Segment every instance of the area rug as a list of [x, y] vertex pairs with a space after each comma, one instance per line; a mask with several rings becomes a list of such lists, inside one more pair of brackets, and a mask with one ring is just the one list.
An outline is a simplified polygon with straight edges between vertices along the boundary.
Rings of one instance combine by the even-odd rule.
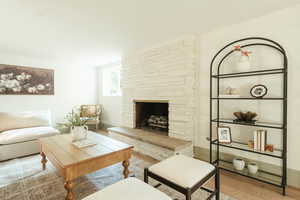
[[[0, 162], [0, 200], [65, 200], [66, 192], [63, 186], [64, 185], [63, 178], [57, 174], [56, 170], [50, 162], [47, 163], [47, 168], [44, 172], [41, 168], [40, 159], [40, 155], [36, 155], [18, 159], [16, 159], [4, 162]], [[122, 172], [123, 168], [121, 164], [117, 164], [112, 166], [102, 169], [82, 177], [75, 180], [75, 184], [74, 191], [76, 199], [79, 200], [97, 191], [122, 179]], [[130, 176], [135, 176], [142, 180], [143, 178], [143, 169], [154, 163], [152, 163], [133, 155], [130, 166]], [[182, 200], [186, 199], [183, 195], [165, 186], [160, 186], [159, 190], [163, 191], [174, 199]], [[209, 193], [199, 190], [193, 194], [192, 199], [195, 200], [199, 200], [206, 199]], [[223, 194], [222, 194], [220, 199], [225, 200], [235, 200]], [[155, 181], [151, 180], [149, 184], [156, 185]]]

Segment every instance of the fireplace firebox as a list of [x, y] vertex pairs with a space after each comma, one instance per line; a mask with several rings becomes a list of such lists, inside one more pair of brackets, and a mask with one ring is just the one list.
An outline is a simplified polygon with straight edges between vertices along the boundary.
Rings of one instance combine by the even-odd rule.
[[152, 102], [144, 101], [135, 101], [135, 112], [136, 110], [135, 127], [137, 128], [150, 130], [157, 131], [161, 131], [167, 133], [168, 133], [169, 125], [168, 115], [169, 113], [169, 106], [168, 102], [164, 101], [156, 101]]

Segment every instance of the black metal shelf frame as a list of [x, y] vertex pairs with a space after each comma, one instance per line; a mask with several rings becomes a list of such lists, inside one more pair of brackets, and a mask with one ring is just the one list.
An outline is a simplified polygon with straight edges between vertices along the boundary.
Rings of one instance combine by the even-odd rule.
[[274, 152], [256, 151], [252, 149], [248, 148], [248, 145], [240, 142], [237, 142], [233, 141], [232, 144], [226, 144], [218, 143], [217, 140], [215, 140], [211, 142], [214, 145], [218, 145], [224, 147], [238, 150], [245, 151], [257, 154], [268, 156], [276, 158], [278, 158], [282, 159], [282, 150], [277, 150], [277, 148]]
[[215, 122], [213, 123], [218, 123], [218, 126], [220, 123], [227, 124], [239, 125], [246, 126], [252, 126], [264, 128], [280, 129], [284, 129], [284, 126], [282, 124], [272, 123], [265, 123], [261, 122], [249, 123], [243, 122], [245, 123], [240, 122], [236, 122], [232, 119], [224, 119], [218, 118], [220, 119], [213, 119], [212, 118], [211, 123]]
[[273, 97], [261, 98], [245, 97], [240, 97], [234, 98], [232, 97], [228, 98], [224, 97], [220, 97], [218, 98], [214, 97], [210, 99], [213, 100], [256, 100], [254, 101], [261, 100], [284, 100], [284, 98], [278, 97]]
[[[286, 195], [287, 173], [287, 86], [288, 60], [285, 49], [278, 43], [270, 39], [259, 37], [249, 37], [231, 42], [219, 50], [214, 56], [211, 62], [210, 69], [210, 162], [217, 165], [222, 169], [237, 174], [265, 183], [279, 187], [282, 189], [282, 195]], [[282, 134], [282, 150], [277, 151], [277, 153], [261, 152], [252, 150], [238, 142], [234, 142], [233, 144], [222, 144], [217, 141], [219, 140], [213, 140], [213, 126], [216, 124], [218, 128], [223, 123], [227, 124], [247, 126], [251, 127], [251, 126], [281, 130]], [[232, 100], [259, 101], [259, 100], [276, 101], [282, 102], [283, 109], [282, 116], [282, 121], [280, 124], [276, 123], [267, 123], [257, 122], [253, 124], [236, 122], [231, 119], [222, 119], [220, 116], [220, 101]], [[227, 73], [221, 74], [220, 69], [224, 61], [233, 53], [232, 45], [243, 43], [240, 48], [248, 47], [263, 46], [278, 51], [283, 61], [282, 68], [266, 69], [252, 71], [233, 73]], [[252, 98], [250, 97], [226, 98], [220, 97], [220, 79], [251, 77], [254, 76], [266, 76], [269, 75], [276, 75], [277, 78], [283, 80], [283, 92], [281, 97]], [[233, 169], [229, 161], [222, 160], [220, 157], [220, 147], [236, 149], [236, 150], [268, 156], [282, 160], [281, 175], [274, 174], [270, 172], [260, 170], [260, 176], [255, 176]], [[216, 160], [212, 160], [213, 156], [213, 146], [217, 146]], [[217, 95], [213, 95], [213, 81], [216, 81], [217, 86], [216, 91]], [[216, 119], [213, 114], [213, 106], [217, 106], [216, 113]], [[214, 75], [213, 71], [216, 66], [216, 72]], [[225, 53], [222, 56], [221, 53]], [[269, 176], [271, 177], [266, 177], [265, 175]], [[217, 58], [219, 59], [217, 63]]]
[[212, 78], [221, 78], [219, 79], [228, 78], [237, 78], [241, 77], [256, 76], [267, 75], [280, 74], [285, 73], [285, 69], [283, 68], [279, 68], [277, 69], [261, 70], [245, 72], [232, 73], [224, 74], [215, 75], [211, 75]]

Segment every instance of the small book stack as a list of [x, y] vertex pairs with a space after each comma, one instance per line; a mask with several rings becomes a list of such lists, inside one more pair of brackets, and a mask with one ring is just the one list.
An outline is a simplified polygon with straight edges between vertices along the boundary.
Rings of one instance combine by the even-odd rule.
[[86, 139], [78, 141], [71, 143], [78, 148], [83, 148], [91, 146], [98, 144], [97, 143], [89, 139]]
[[266, 146], [267, 142], [267, 131], [265, 130], [257, 130], [255, 131], [254, 132], [254, 150], [257, 151], [265, 151]]

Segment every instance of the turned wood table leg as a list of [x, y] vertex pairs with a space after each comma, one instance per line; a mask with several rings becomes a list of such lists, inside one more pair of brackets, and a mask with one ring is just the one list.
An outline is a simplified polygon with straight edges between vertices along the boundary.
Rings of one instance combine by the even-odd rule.
[[41, 163], [42, 163], [43, 170], [47, 169], [46, 168], [46, 164], [47, 162], [46, 155], [42, 152], [40, 153], [42, 157]]
[[123, 172], [124, 178], [128, 178], [129, 172], [128, 168], [129, 166], [129, 160], [124, 160], [122, 164], [124, 168]]
[[66, 200], [74, 200], [75, 198], [74, 194], [72, 190], [74, 185], [71, 181], [66, 181], [64, 185], [64, 187], [67, 191], [67, 195], [65, 199]]

